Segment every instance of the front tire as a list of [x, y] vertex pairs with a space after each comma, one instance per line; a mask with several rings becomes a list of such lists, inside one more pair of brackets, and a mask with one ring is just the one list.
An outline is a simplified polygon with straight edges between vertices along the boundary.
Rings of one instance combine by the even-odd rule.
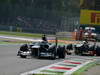
[[20, 55], [21, 58], [26, 58], [28, 56], [23, 55]]
[[37, 53], [37, 58], [40, 59], [40, 50], [38, 50]]

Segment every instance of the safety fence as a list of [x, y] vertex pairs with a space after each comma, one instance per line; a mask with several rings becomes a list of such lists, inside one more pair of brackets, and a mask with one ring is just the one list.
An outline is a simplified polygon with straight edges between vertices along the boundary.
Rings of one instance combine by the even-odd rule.
[[1, 31], [5, 31], [18, 32], [23, 32], [32, 33], [36, 33], [49, 34], [55, 34], [54, 30], [48, 30], [39, 28], [31, 27], [22, 27], [12, 26], [4, 25], [0, 25], [0, 29]]

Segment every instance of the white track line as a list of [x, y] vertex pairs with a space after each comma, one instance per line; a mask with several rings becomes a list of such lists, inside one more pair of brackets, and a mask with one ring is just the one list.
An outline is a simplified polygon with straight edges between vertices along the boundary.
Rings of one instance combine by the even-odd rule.
[[26, 41], [35, 41], [33, 42], [43, 41], [40, 39], [34, 39], [26, 38], [18, 37], [6, 36], [0, 36], [0, 38], [13, 39]]

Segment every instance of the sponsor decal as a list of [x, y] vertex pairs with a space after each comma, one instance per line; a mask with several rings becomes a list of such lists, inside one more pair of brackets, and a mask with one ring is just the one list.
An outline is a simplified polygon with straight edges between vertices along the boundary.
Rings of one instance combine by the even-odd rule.
[[100, 11], [88, 10], [82, 9], [80, 15], [80, 24], [93, 25], [100, 25]]
[[96, 12], [92, 13], [91, 14], [91, 23], [95, 23], [99, 24], [100, 22], [100, 13], [94, 13]]

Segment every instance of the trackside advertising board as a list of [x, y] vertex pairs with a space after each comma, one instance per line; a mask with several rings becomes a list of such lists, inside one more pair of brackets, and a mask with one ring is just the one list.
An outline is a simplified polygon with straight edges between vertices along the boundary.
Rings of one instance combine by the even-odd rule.
[[90, 10], [86, 10], [82, 9], [81, 11], [80, 18], [80, 24], [87, 24], [96, 25], [100, 25], [100, 11]]

